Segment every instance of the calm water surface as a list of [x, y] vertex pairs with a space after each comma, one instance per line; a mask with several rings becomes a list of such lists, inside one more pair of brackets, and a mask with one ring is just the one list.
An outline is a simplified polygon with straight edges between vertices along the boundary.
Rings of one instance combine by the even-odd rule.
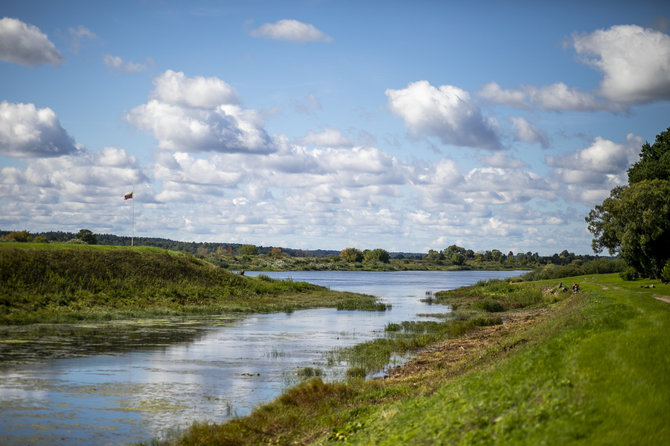
[[429, 317], [423, 315], [448, 312], [448, 307], [420, 302], [427, 293], [472, 284], [483, 279], [520, 275], [519, 271], [414, 272], [297, 272], [263, 273], [275, 278], [310, 282], [337, 290], [372, 294], [391, 304], [393, 309], [385, 312], [340, 311], [325, 309], [298, 311], [291, 314], [257, 315], [238, 320], [227, 318], [184, 318], [138, 323], [92, 324], [53, 328], [47, 327], [37, 341], [23, 337], [20, 328], [0, 333], [0, 443], [8, 445], [41, 444], [114, 445], [147, 440], [187, 426], [194, 420], [220, 422], [235, 416], [247, 415], [256, 405], [273, 400], [288, 386], [297, 382], [296, 372], [305, 366], [323, 369], [326, 379], [339, 379], [347, 366], [327, 361], [328, 352], [382, 336], [385, 324]]

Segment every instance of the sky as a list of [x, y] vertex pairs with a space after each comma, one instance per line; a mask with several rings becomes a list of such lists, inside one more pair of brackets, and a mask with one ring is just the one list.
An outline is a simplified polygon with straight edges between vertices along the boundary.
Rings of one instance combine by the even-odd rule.
[[92, 232], [129, 235], [137, 236], [308, 249], [382, 248], [392, 252], [428, 252], [455, 244], [473, 250], [591, 254], [591, 239], [584, 217], [617, 186], [627, 183], [626, 171], [639, 157], [640, 147], [670, 126], [670, 3], [663, 1], [333, 1], [118, 1], [112, 2], [6, 0], [0, 4], [0, 230]]

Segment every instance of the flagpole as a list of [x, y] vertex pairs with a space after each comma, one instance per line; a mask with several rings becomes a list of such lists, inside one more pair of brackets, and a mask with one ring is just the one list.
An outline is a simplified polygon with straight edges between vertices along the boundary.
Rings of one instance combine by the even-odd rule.
[[134, 223], [135, 215], [135, 204], [134, 206], [135, 200], [133, 196], [132, 205], [132, 221], [131, 240], [131, 247], [134, 246], [134, 237], [135, 221]]

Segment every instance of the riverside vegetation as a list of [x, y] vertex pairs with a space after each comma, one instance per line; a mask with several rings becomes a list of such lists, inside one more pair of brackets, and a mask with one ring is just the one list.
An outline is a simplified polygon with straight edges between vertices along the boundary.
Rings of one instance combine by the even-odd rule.
[[334, 307], [340, 309], [385, 310], [386, 306], [373, 297], [352, 293], [337, 292], [302, 282], [278, 281], [262, 275], [254, 278], [232, 273], [187, 253], [144, 247], [120, 247], [48, 243], [1, 243], [0, 248], [0, 324], [23, 324], [53, 322], [67, 322], [156, 317], [180, 315], [203, 315], [234, 313], [290, 312], [298, 309], [320, 307]]
[[[625, 281], [616, 273], [563, 278], [567, 288], [557, 279], [535, 281], [495, 280], [435, 295], [434, 300], [451, 305], [454, 311], [439, 322], [388, 325], [386, 338], [336, 354], [348, 354], [353, 368], [346, 382], [326, 383], [316, 373], [272, 402], [256, 409], [248, 416], [221, 424], [197, 423], [177, 437], [152, 442], [161, 445], [302, 444], [549, 444], [667, 444], [670, 440], [670, 426], [667, 422], [670, 390], [670, 343], [667, 338], [670, 322], [670, 285], [651, 280]], [[410, 362], [389, 370], [387, 378], [366, 380], [362, 377], [381, 366], [390, 354], [415, 350], [424, 347]], [[582, 289], [576, 295], [567, 289], [574, 280]]]

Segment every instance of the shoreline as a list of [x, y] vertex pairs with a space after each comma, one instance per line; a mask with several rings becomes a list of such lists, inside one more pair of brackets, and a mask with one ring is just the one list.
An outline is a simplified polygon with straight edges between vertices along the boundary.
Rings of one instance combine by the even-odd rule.
[[[665, 341], [670, 327], [670, 315], [664, 303], [654, 299], [659, 295], [670, 299], [670, 284], [657, 284], [655, 290], [640, 289], [653, 281], [623, 282], [617, 274], [572, 277], [567, 280], [580, 283], [581, 293], [555, 293], [559, 280], [509, 284], [507, 291], [501, 292], [499, 285], [477, 290], [472, 287], [451, 294], [460, 299], [457, 312], [465, 313], [471, 306], [494, 299], [509, 307], [499, 313], [507, 323], [478, 327], [455, 339], [446, 339], [419, 350], [407, 363], [388, 370], [389, 377], [365, 381], [355, 378], [342, 383], [325, 383], [318, 378], [305, 381], [290, 389], [274, 401], [254, 410], [249, 416], [221, 424], [196, 423], [178, 437], [153, 441], [159, 445], [232, 444], [329, 444], [333, 443], [389, 445], [416, 443], [442, 444], [501, 443], [535, 444], [551, 440], [561, 444], [585, 441], [590, 444], [658, 444], [670, 437], [670, 428], [663, 417], [670, 406], [660, 395], [670, 394], [670, 382], [665, 378], [670, 360], [670, 345]], [[519, 302], [527, 302], [532, 290], [540, 291], [540, 300], [518, 307]], [[637, 377], [633, 392], [628, 377], [631, 372]], [[467, 308], [463, 296], [471, 291]]]

